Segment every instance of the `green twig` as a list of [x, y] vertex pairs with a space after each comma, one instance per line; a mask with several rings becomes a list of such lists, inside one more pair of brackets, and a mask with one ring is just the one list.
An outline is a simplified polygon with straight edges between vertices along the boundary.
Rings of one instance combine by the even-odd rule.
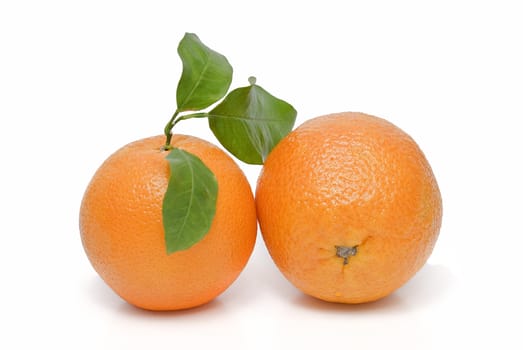
[[202, 112], [183, 115], [179, 116], [179, 111], [177, 110], [166, 125], [164, 129], [164, 133], [166, 137], [166, 142], [162, 149], [164, 150], [168, 150], [172, 149], [171, 143], [172, 135], [172, 130], [177, 123], [184, 120], [195, 118], [203, 118], [208, 117], [208, 113]]
[[169, 150], [172, 148], [171, 144], [172, 134], [172, 130], [176, 122], [176, 119], [179, 113], [178, 109], [175, 112], [164, 128], [164, 133], [166, 137], [166, 142], [164, 146], [163, 145], [163, 150]]

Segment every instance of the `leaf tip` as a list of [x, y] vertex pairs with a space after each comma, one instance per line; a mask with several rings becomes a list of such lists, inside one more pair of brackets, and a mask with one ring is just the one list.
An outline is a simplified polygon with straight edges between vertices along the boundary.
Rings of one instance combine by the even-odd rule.
[[170, 255], [179, 251], [183, 249], [181, 249], [175, 246], [169, 246], [169, 244], [167, 244], [166, 247], [166, 254], [169, 255]]
[[250, 85], [255, 85], [256, 83], [256, 79], [257, 81], [256, 77], [252, 76], [251, 75], [248, 79], [248, 81]]
[[198, 37], [195, 33], [189, 32], [185, 32], [184, 34], [184, 38], [190, 38], [188, 37], [198, 38]]

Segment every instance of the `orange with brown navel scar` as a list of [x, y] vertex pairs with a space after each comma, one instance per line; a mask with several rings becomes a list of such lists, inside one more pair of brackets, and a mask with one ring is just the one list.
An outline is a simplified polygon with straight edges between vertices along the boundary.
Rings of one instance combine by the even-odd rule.
[[288, 280], [305, 293], [323, 300], [346, 303], [358, 303], [376, 300], [390, 294], [410, 279], [425, 263], [432, 251], [439, 233], [442, 215], [442, 203], [439, 189], [430, 165], [414, 140], [399, 128], [384, 119], [360, 113], [338, 113], [311, 119], [286, 136], [270, 154], [259, 177], [256, 195], [257, 212], [263, 237], [271, 257]]

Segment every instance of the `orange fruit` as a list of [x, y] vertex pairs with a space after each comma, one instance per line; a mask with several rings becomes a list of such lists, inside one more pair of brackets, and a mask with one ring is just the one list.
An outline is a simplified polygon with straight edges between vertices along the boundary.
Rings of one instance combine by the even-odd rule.
[[389, 294], [401, 286], [423, 266], [432, 251], [438, 236], [442, 217], [442, 203], [439, 189], [429, 163], [415, 141], [400, 129], [384, 119], [360, 113], [340, 113], [318, 117], [306, 122], [285, 137], [269, 154], [259, 178], [256, 193], [257, 214], [264, 241], [274, 262], [289, 281], [305, 293], [326, 301], [346, 303], [360, 303], [376, 300]]
[[203, 239], [188, 249], [167, 255], [162, 220], [162, 201], [167, 188], [170, 171], [165, 151], [160, 150], [165, 142], [165, 136], [158, 136], [144, 139], [128, 144], [109, 157], [96, 172], [86, 190], [80, 209], [80, 230], [82, 242], [88, 257], [94, 268], [106, 283], [127, 302], [141, 308], [153, 310], [173, 310], [194, 307], [208, 302], [224, 291], [238, 276], [246, 264], [252, 252], [256, 238], [257, 226], [254, 199], [250, 186], [243, 173], [233, 160], [220, 149], [205, 141], [191, 136], [174, 135], [170, 144], [196, 155], [214, 174], [218, 183], [218, 192], [215, 215], [209, 231]]

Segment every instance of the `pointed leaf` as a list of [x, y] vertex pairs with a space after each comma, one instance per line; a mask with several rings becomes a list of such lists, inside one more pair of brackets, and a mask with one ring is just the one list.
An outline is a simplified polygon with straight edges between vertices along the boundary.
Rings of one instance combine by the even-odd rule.
[[249, 164], [262, 164], [275, 145], [292, 130], [297, 114], [296, 110], [288, 103], [275, 97], [256, 84], [254, 78], [250, 78], [250, 86], [239, 88], [231, 91], [221, 103], [208, 113], [209, 117], [209, 126], [221, 144], [230, 152], [239, 159]]
[[180, 42], [178, 48], [178, 52], [183, 64], [183, 71], [177, 89], [177, 106], [179, 112], [193, 110], [201, 110], [211, 105], [221, 99], [227, 92], [231, 83], [233, 69], [225, 57], [205, 46], [195, 34], [187, 33]]
[[217, 181], [211, 170], [196, 156], [179, 148], [173, 148], [166, 157], [170, 167], [170, 176], [167, 190], [164, 197], [162, 211], [166, 245], [168, 254], [187, 249], [202, 239], [209, 230], [215, 214], [218, 189]]

